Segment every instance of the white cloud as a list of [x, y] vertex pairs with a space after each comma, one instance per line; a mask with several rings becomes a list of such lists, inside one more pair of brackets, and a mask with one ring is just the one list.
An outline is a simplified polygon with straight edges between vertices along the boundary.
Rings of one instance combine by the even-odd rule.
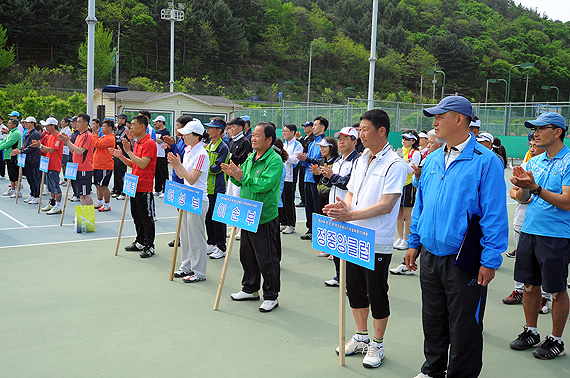
[[536, 9], [541, 16], [544, 13], [546, 13], [549, 19], [555, 20], [559, 20], [563, 22], [567, 22], [570, 21], [570, 5], [568, 0], [515, 0], [515, 3], [520, 4], [527, 8]]

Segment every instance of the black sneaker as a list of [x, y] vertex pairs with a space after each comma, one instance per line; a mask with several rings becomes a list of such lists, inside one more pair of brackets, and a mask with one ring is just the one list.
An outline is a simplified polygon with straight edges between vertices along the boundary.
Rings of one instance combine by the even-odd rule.
[[[169, 248], [170, 247], [174, 247], [175, 243], [175, 240], [174, 240], [168, 243]], [[180, 248], [180, 242], [179, 240], [178, 245]]]
[[533, 356], [540, 359], [552, 359], [556, 357], [565, 355], [564, 343], [555, 339], [549, 335], [539, 346], [539, 347], [532, 352]]
[[510, 348], [517, 350], [525, 350], [531, 347], [536, 347], [540, 342], [540, 336], [537, 332], [535, 335], [532, 331], [528, 330], [527, 325], [523, 326], [524, 331], [518, 335], [516, 340], [512, 341], [510, 344]]
[[507, 252], [505, 255], [506, 257], [511, 258], [515, 258], [516, 256], [516, 249], [511, 252]]
[[187, 272], [180, 270], [178, 270], [178, 271], [174, 273], [174, 277], [179, 278], [185, 277], [188, 276], [194, 275], [194, 272], [192, 271]]
[[301, 203], [296, 204], [296, 207], [305, 207], [305, 206], [304, 202], [299, 202]]
[[155, 253], [154, 247], [145, 247], [142, 252], [141, 252], [139, 256], [142, 258], [147, 258], [153, 256]]
[[135, 241], [130, 245], [125, 247], [124, 249], [127, 251], [143, 251], [144, 247], [143, 245]]
[[300, 239], [305, 240], [312, 240], [312, 233], [307, 232], [306, 234], [300, 236]]

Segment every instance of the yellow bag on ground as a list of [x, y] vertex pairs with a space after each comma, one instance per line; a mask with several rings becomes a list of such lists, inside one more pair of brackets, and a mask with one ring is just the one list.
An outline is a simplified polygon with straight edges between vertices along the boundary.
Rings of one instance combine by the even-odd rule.
[[77, 233], [90, 232], [95, 232], [95, 210], [93, 205], [85, 205], [87, 206], [80, 205], [75, 206], [76, 230]]

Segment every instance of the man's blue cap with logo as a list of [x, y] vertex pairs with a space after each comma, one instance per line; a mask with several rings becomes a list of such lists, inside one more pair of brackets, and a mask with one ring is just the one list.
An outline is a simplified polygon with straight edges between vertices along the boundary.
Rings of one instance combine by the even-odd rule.
[[425, 116], [432, 117], [436, 115], [445, 113], [449, 111], [454, 111], [461, 114], [468, 116], [472, 118], [473, 116], [473, 110], [471, 102], [464, 97], [460, 96], [448, 96], [443, 99], [434, 107], [422, 110]]
[[566, 131], [567, 127], [564, 117], [558, 113], [552, 112], [545, 112], [540, 115], [536, 120], [528, 121], [525, 122], [525, 127], [530, 128], [552, 125], [560, 128]]

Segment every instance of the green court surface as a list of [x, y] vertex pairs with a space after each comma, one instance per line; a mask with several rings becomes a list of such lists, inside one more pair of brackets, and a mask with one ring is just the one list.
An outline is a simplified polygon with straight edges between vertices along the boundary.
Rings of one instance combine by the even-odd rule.
[[[74, 234], [70, 216], [63, 227], [53, 226], [60, 221], [36, 213], [35, 207], [1, 197], [0, 202], [0, 336], [0, 377], [383, 377], [415, 377], [423, 361], [419, 276], [390, 276], [391, 314], [385, 339], [386, 357], [380, 369], [367, 369], [362, 366], [362, 355], [348, 356], [344, 367], [339, 366], [334, 350], [338, 343], [338, 289], [324, 286], [323, 281], [334, 276], [334, 264], [327, 259], [317, 257], [309, 242], [300, 240], [299, 235], [306, 230], [300, 217], [296, 234], [282, 236], [283, 251], [279, 307], [270, 313], [259, 313], [259, 302], [233, 302], [228, 295], [240, 289], [241, 270], [237, 241], [232, 254], [219, 311], [212, 311], [223, 260], [209, 260], [206, 282], [185, 285], [180, 279], [168, 280], [173, 250], [165, 245], [172, 240], [176, 222], [176, 210], [157, 204], [157, 255], [148, 259], [140, 259], [137, 253], [125, 252], [122, 247], [132, 241], [132, 221], [127, 213], [124, 239], [118, 256], [113, 255], [123, 202], [113, 200], [111, 213], [97, 214], [98, 228], [94, 234]], [[508, 344], [520, 332], [523, 321], [522, 305], [506, 306], [500, 300], [512, 291], [513, 259], [506, 258], [490, 286], [485, 317], [483, 377], [570, 377], [570, 364], [567, 356], [550, 361], [537, 360], [529, 351], [518, 352], [509, 349]], [[539, 329], [543, 337], [550, 332], [551, 315], [539, 315]], [[354, 333], [354, 324], [347, 304], [346, 338]], [[404, 253], [394, 251], [392, 266], [398, 265]], [[507, 207], [512, 218], [514, 204]]]

